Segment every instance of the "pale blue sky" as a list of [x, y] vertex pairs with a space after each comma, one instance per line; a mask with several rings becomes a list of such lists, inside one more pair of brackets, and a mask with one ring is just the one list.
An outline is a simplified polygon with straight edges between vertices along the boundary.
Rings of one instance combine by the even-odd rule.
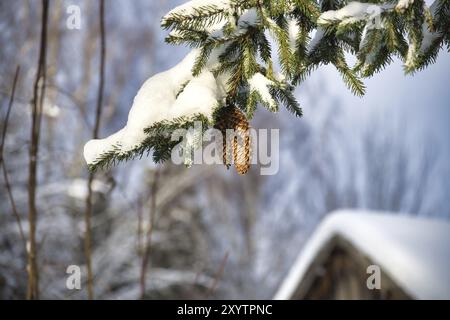
[[348, 116], [353, 117], [356, 122], [361, 118], [379, 111], [395, 114], [401, 114], [409, 129], [422, 129], [435, 136], [442, 148], [450, 155], [450, 145], [448, 141], [450, 134], [450, 54], [442, 49], [436, 63], [431, 65], [426, 69], [413, 75], [405, 75], [400, 61], [396, 61], [385, 69], [371, 78], [364, 80], [367, 88], [365, 96], [361, 98], [354, 96], [346, 87], [333, 67], [323, 67], [316, 72], [305, 83], [308, 87], [307, 93], [300, 87], [298, 91], [299, 100], [305, 100], [304, 106], [307, 118], [309, 105], [314, 103], [314, 91], [319, 95], [327, 92], [335, 96], [342, 104], [342, 109], [346, 111]]

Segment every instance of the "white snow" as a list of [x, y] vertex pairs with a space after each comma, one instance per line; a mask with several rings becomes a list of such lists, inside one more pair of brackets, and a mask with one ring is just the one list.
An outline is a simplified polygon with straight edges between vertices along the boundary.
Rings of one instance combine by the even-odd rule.
[[417, 48], [415, 44], [413, 43], [409, 43], [409, 45], [407, 55], [405, 62], [405, 66], [409, 68], [414, 66], [417, 55]]
[[355, 1], [350, 3], [339, 10], [333, 10], [327, 11], [321, 14], [317, 22], [319, 24], [326, 24], [335, 21], [344, 21], [350, 19], [350, 20], [346, 22], [354, 22], [365, 19], [370, 15], [372, 11], [371, 9], [376, 5], [369, 3], [362, 3]]
[[399, 0], [395, 8], [397, 8], [395, 9], [401, 12], [404, 12], [410, 5], [414, 3], [414, 0]]
[[238, 26], [244, 27], [247, 26], [251, 26], [255, 25], [260, 21], [259, 18], [256, 8], [249, 8], [251, 9], [246, 9], [240, 16], [238, 20]]
[[[376, 43], [374, 47], [372, 49], [365, 57], [363, 68], [363, 72], [364, 71], [373, 63], [374, 63], [381, 47], [379, 43]], [[369, 31], [374, 29], [374, 24], [366, 24], [364, 28], [361, 36], [361, 40], [359, 46], [361, 50], [366, 44], [368, 40], [368, 37]]]
[[275, 101], [270, 93], [269, 88], [269, 86], [273, 86], [274, 84], [273, 82], [260, 73], [256, 73], [250, 78], [248, 82], [250, 87], [250, 91], [256, 91], [261, 96], [262, 100], [268, 104], [271, 108], [276, 108], [277, 105]]
[[314, 35], [312, 39], [308, 44], [307, 50], [310, 54], [314, 50], [326, 34], [326, 30], [323, 28], [319, 26], [316, 30]]
[[296, 48], [296, 42], [297, 36], [300, 30], [300, 29], [295, 19], [290, 19], [288, 23], [289, 39], [290, 47], [292, 52], [293, 51], [294, 52]]
[[169, 118], [173, 118], [200, 113], [210, 117], [213, 110], [210, 108], [217, 104], [218, 90], [216, 81], [212, 73], [208, 71], [203, 71], [200, 75], [192, 79], [178, 97], [169, 111], [170, 113]]
[[[428, 22], [424, 21], [422, 28], [423, 37], [420, 49], [419, 48], [420, 53], [424, 54], [436, 40], [442, 36], [442, 33], [438, 32], [433, 32], [429, 30]], [[437, 0], [433, 2], [433, 3], [429, 8], [431, 13], [434, 19], [436, 12], [439, 2], [438, 0]]]
[[301, 252], [285, 280], [276, 294], [274, 299], [289, 299], [296, 289], [319, 252], [328, 245], [333, 237], [340, 236], [351, 243], [367, 256], [387, 274], [403, 289], [415, 299], [450, 299], [450, 222], [405, 216], [398, 214], [375, 213], [347, 210], [333, 213], [326, 217], [315, 231], [306, 245]]
[[372, 30], [371, 26], [367, 24], [366, 24], [364, 28], [363, 29], [359, 46], [359, 49], [362, 49], [365, 45], [367, 40], [367, 36], [370, 30]]
[[[342, 8], [337, 10], [333, 10], [327, 11], [321, 14], [317, 22], [320, 25], [325, 25], [330, 23], [339, 22], [341, 24], [345, 24], [354, 23], [363, 20], [371, 20], [377, 18], [381, 23], [381, 13], [386, 10], [390, 10], [394, 8], [394, 4], [388, 3], [382, 4], [364, 3], [353, 1], [348, 4]], [[380, 26], [373, 26], [378, 28]]]
[[[115, 150], [120, 153], [128, 152], [140, 146], [146, 136], [143, 129], [163, 120], [170, 120], [183, 116], [190, 116], [200, 113], [210, 118], [219, 101], [223, 100], [225, 90], [223, 81], [227, 81], [223, 77], [216, 80], [208, 67], [214, 67], [216, 63], [217, 53], [212, 57], [205, 70], [198, 77], [193, 77], [191, 72], [198, 50], [193, 50], [176, 66], [164, 72], [154, 75], [145, 82], [138, 92], [131, 108], [126, 126], [117, 132], [104, 139], [97, 139], [88, 141], [84, 148], [84, 158], [88, 164], [94, 164], [103, 153]], [[187, 81], [190, 81], [181, 93], [177, 95]]]

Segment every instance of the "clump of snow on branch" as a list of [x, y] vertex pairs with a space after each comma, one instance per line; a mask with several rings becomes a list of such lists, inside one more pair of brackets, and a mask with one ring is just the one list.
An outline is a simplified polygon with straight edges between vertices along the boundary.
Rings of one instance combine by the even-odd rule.
[[298, 34], [300, 31], [300, 29], [297, 23], [294, 19], [290, 19], [288, 23], [289, 39], [290, 47], [292, 52], [295, 52], [296, 46], [296, 38]]
[[315, 32], [314, 36], [308, 45], [307, 50], [310, 53], [316, 49], [316, 48], [325, 35], [326, 31], [324, 28], [320, 27], [318, 27]]
[[260, 73], [257, 73], [251, 77], [249, 81], [250, 91], [253, 91], [259, 94], [262, 100], [271, 108], [276, 109], [277, 104], [276, 103], [271, 94], [269, 88], [275, 84], [270, 80]]
[[[405, 65], [407, 67], [411, 67], [414, 65], [416, 58], [426, 54], [437, 40], [438, 40], [442, 37], [442, 33], [431, 30], [430, 26], [426, 18], [422, 25], [422, 32], [423, 38], [421, 42], [420, 47], [413, 43], [410, 43], [406, 60]], [[439, 5], [439, 1], [434, 1], [432, 5], [429, 7], [430, 13], [433, 19], [436, 17], [436, 12]], [[397, 10], [399, 10], [399, 6], [401, 1], [399, 3], [396, 7]], [[423, 8], [427, 8], [426, 4]], [[409, 2], [406, 0], [402, 1], [405, 2]], [[412, 3], [412, 0], [411, 1], [408, 5]]]
[[412, 3], [413, 5], [414, 0], [399, 0], [395, 8], [397, 8], [395, 9], [401, 12], [404, 12]]
[[[424, 54], [432, 45], [434, 42], [442, 36], [442, 32], [435, 32], [430, 30], [430, 27], [426, 21], [422, 24], [422, 29], [423, 37], [420, 49], [420, 53]], [[434, 1], [432, 5], [429, 8], [431, 14], [434, 20], [435, 16], [436, 18], [436, 13], [439, 3], [439, 1]]]
[[394, 8], [394, 5], [388, 3], [379, 5], [371, 3], [363, 3], [355, 1], [350, 3], [342, 8], [337, 10], [330, 10], [322, 13], [317, 21], [318, 25], [324, 25], [335, 22], [339, 22], [342, 24], [349, 24], [358, 22], [364, 20], [369, 20], [374, 18], [379, 15], [382, 11]]
[[84, 146], [84, 156], [87, 164], [95, 164], [101, 155], [110, 152], [126, 153], [132, 151], [140, 146], [146, 137], [144, 130], [154, 124], [166, 120], [172, 120], [180, 117], [201, 114], [211, 119], [215, 107], [224, 97], [224, 85], [219, 78], [219, 83], [210, 71], [204, 70], [198, 77], [193, 77], [191, 70], [198, 52], [197, 50], [193, 50], [176, 66], [164, 72], [155, 75], [148, 79], [138, 91], [129, 114], [127, 123], [124, 128], [104, 139], [92, 139]]
[[375, 5], [368, 3], [352, 2], [344, 7], [338, 10], [333, 10], [327, 11], [321, 14], [318, 20], [318, 24], [325, 24], [336, 21], [341, 21], [344, 23], [352, 22], [356, 22], [360, 20], [363, 20], [367, 18], [369, 14], [369, 8]]

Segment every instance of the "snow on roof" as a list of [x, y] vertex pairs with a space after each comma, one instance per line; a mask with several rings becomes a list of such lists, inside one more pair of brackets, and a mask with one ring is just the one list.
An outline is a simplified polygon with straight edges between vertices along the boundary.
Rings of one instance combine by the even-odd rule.
[[418, 299], [450, 299], [450, 222], [426, 219], [396, 214], [379, 213], [363, 211], [343, 210], [328, 215], [315, 231], [301, 252], [277, 293], [273, 299], [288, 299], [293, 295], [318, 253], [336, 236], [340, 236], [348, 241], [381, 268], [381, 273], [385, 272], [407, 293], [412, 297]]

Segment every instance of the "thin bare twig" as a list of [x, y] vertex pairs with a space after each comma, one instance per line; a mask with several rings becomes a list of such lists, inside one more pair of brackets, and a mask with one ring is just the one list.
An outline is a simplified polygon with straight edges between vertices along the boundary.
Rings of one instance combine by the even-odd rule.
[[28, 193], [29, 203], [29, 214], [28, 212], [29, 229], [28, 266], [27, 265], [28, 275], [28, 280], [27, 299], [39, 299], [39, 277], [37, 263], [36, 236], [37, 211], [36, 204], [37, 172], [39, 145], [42, 114], [45, 93], [46, 71], [46, 61], [47, 33], [49, 0], [42, 0], [42, 20], [40, 46], [37, 74], [34, 85], [33, 98], [31, 140], [30, 149]]
[[150, 259], [151, 247], [151, 242], [152, 234], [154, 226], [154, 220], [156, 213], [156, 198], [158, 190], [159, 177], [160, 173], [159, 168], [157, 168], [154, 175], [153, 182], [151, 188], [151, 195], [149, 213], [149, 222], [146, 235], [146, 240], [144, 244], [143, 255], [141, 269], [140, 283], [141, 291], [141, 299], [145, 299], [146, 285], [146, 280], [148, 264]]
[[9, 121], [10, 113], [11, 112], [14, 101], [15, 92], [19, 74], [20, 70], [20, 66], [17, 66], [13, 82], [12, 90], [11, 90], [9, 102], [4, 122], [2, 133], [0, 148], [0, 165], [2, 164], [4, 160], [3, 155], [4, 146], [6, 137], [7, 129]]
[[140, 196], [139, 196], [137, 200], [138, 205], [137, 206], [137, 216], [138, 220], [137, 227], [137, 247], [138, 257], [141, 257], [143, 254], [142, 232], [143, 212], [143, 202]]
[[[85, 236], [84, 240], [85, 250], [85, 255], [87, 270], [87, 277], [88, 299], [91, 300], [94, 298], [92, 261], [91, 234], [92, 233], [91, 226], [92, 208], [93, 210], [92, 198], [93, 194], [92, 187], [92, 183], [94, 179], [94, 173], [90, 171], [88, 181], [88, 193], [86, 201], [86, 209], [84, 217], [85, 219]], [[101, 0], [99, 9], [100, 31], [100, 59], [99, 82], [96, 111], [95, 120], [95, 124], [93, 130], [93, 137], [94, 139], [98, 138], [102, 110], [104, 89], [105, 67], [106, 43], [104, 17], [104, 0]]]
[[214, 294], [223, 275], [225, 267], [226, 264], [229, 256], [229, 252], [227, 251], [224, 256], [222, 260], [218, 270], [214, 278], [214, 281], [212, 285], [208, 291], [207, 296], [210, 297]]
[[23, 230], [20, 216], [18, 212], [12, 192], [7, 171], [6, 166], [4, 159], [4, 148], [7, 131], [9, 120], [10, 115], [14, 101], [16, 87], [20, 71], [20, 66], [17, 66], [13, 82], [10, 98], [4, 122], [2, 135], [1, 139], [0, 150], [0, 164], [2, 168], [4, 178], [8, 196], [12, 209], [13, 213], [18, 225], [20, 236], [24, 244], [26, 250], [26, 239]]

